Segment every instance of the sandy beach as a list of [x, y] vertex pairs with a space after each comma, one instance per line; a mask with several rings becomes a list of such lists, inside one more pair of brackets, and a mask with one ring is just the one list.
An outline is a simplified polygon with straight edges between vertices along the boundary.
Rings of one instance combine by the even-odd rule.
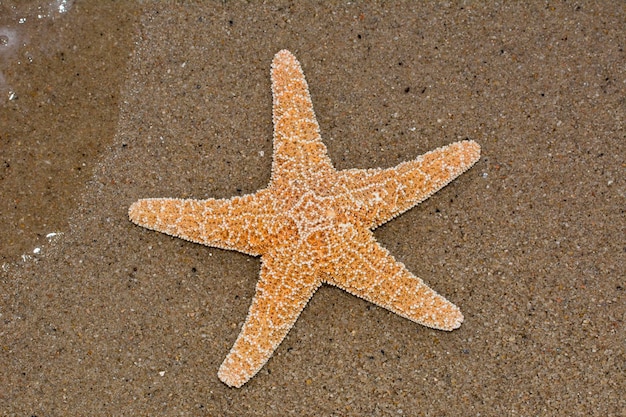
[[[0, 416], [121, 415], [262, 416], [472, 416], [527, 415], [618, 416], [626, 409], [626, 129], [626, 7], [618, 2], [468, 4], [322, 2], [251, 4], [237, 2], [190, 4], [112, 2], [107, 6], [88, 0], [3, 7], [0, 22], [0, 164], [0, 264]], [[225, 198], [252, 193], [267, 186], [270, 177], [273, 129], [269, 63], [281, 48], [293, 52], [304, 69], [324, 143], [336, 169], [390, 167], [463, 138], [477, 141], [483, 150], [477, 165], [421, 204], [374, 231], [377, 240], [426, 283], [461, 308], [466, 321], [450, 333], [423, 327], [331, 286], [320, 288], [267, 364], [241, 389], [229, 388], [218, 379], [217, 370], [236, 339], [251, 302], [260, 268], [260, 259], [236, 252], [206, 247], [140, 228], [127, 219], [128, 206], [146, 197]]]

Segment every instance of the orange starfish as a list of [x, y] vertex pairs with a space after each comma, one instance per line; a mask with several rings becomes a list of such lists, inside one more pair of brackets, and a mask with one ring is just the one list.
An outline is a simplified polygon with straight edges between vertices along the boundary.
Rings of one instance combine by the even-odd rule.
[[445, 330], [457, 329], [463, 320], [460, 310], [425, 284], [377, 243], [371, 231], [421, 202], [468, 169], [479, 159], [480, 146], [472, 141], [462, 141], [435, 150], [390, 169], [355, 169], [339, 171], [333, 167], [321, 138], [306, 81], [299, 63], [290, 52], [284, 50], [275, 54], [271, 72], [273, 99], [274, 145], [271, 180], [268, 187], [250, 195], [228, 199], [141, 199], [130, 206], [129, 218], [138, 225], [204, 245], [238, 251], [261, 257], [262, 264], [254, 298], [244, 325], [234, 345], [219, 369], [218, 376], [228, 386], [241, 387], [261, 369], [284, 338], [315, 291], [324, 283], [330, 284], [425, 326]]

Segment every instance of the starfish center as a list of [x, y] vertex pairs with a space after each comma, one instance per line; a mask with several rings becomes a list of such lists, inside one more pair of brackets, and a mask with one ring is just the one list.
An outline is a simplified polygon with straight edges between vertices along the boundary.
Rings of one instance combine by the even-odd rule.
[[338, 227], [339, 220], [342, 218], [340, 208], [335, 204], [333, 197], [321, 196], [311, 191], [303, 194], [298, 201], [287, 213], [288, 218], [294, 222], [296, 226], [300, 240], [307, 240], [311, 235], [320, 232], [325, 234]]

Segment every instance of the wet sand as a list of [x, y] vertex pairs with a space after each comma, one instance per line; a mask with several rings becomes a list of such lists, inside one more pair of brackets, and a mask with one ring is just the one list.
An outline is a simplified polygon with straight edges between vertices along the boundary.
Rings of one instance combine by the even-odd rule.
[[[625, 9], [618, 4], [470, 6], [399, 3], [387, 6], [344, 4], [301, 6], [115, 4], [106, 10], [80, 1], [67, 12], [48, 21], [46, 30], [58, 37], [28, 64], [11, 62], [0, 70], [19, 98], [2, 102], [0, 190], [3, 196], [0, 289], [0, 403], [7, 405], [1, 415], [564, 415], [619, 415], [626, 408], [625, 347], [626, 196]], [[259, 269], [258, 258], [193, 244], [134, 226], [125, 216], [130, 203], [144, 197], [223, 198], [250, 193], [266, 186], [270, 173], [272, 127], [269, 65], [274, 54], [285, 47], [295, 54], [304, 68], [324, 141], [336, 169], [389, 167], [443, 145], [469, 137], [482, 145], [482, 157], [476, 166], [422, 204], [376, 230], [376, 239], [418, 276], [461, 308], [466, 320], [459, 330], [444, 332], [425, 328], [332, 287], [321, 287], [267, 365], [242, 389], [230, 389], [217, 379], [217, 369], [234, 342], [249, 307]], [[47, 33], [32, 29], [32, 40]], [[21, 48], [12, 59], [25, 59]]]

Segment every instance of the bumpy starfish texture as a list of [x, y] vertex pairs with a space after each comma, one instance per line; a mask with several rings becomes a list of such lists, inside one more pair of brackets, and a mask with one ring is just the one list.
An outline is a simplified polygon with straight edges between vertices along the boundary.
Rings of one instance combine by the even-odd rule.
[[413, 160], [388, 169], [354, 169], [339, 171], [333, 167], [321, 138], [306, 81], [299, 63], [290, 52], [283, 50], [274, 55], [271, 72], [273, 99], [274, 146], [271, 180], [268, 187], [253, 194], [229, 199], [144, 199], [131, 204], [129, 218], [140, 226], [209, 246], [238, 251], [261, 257], [261, 270], [251, 307], [237, 340], [219, 369], [218, 376], [227, 385], [240, 388], [261, 369], [284, 338], [315, 291], [324, 283], [333, 285], [420, 324], [436, 329], [453, 330], [461, 325], [463, 316], [457, 307], [430, 288], [375, 241], [372, 230], [421, 202], [468, 169], [479, 159], [480, 146], [472, 141], [462, 141], [431, 151]]

